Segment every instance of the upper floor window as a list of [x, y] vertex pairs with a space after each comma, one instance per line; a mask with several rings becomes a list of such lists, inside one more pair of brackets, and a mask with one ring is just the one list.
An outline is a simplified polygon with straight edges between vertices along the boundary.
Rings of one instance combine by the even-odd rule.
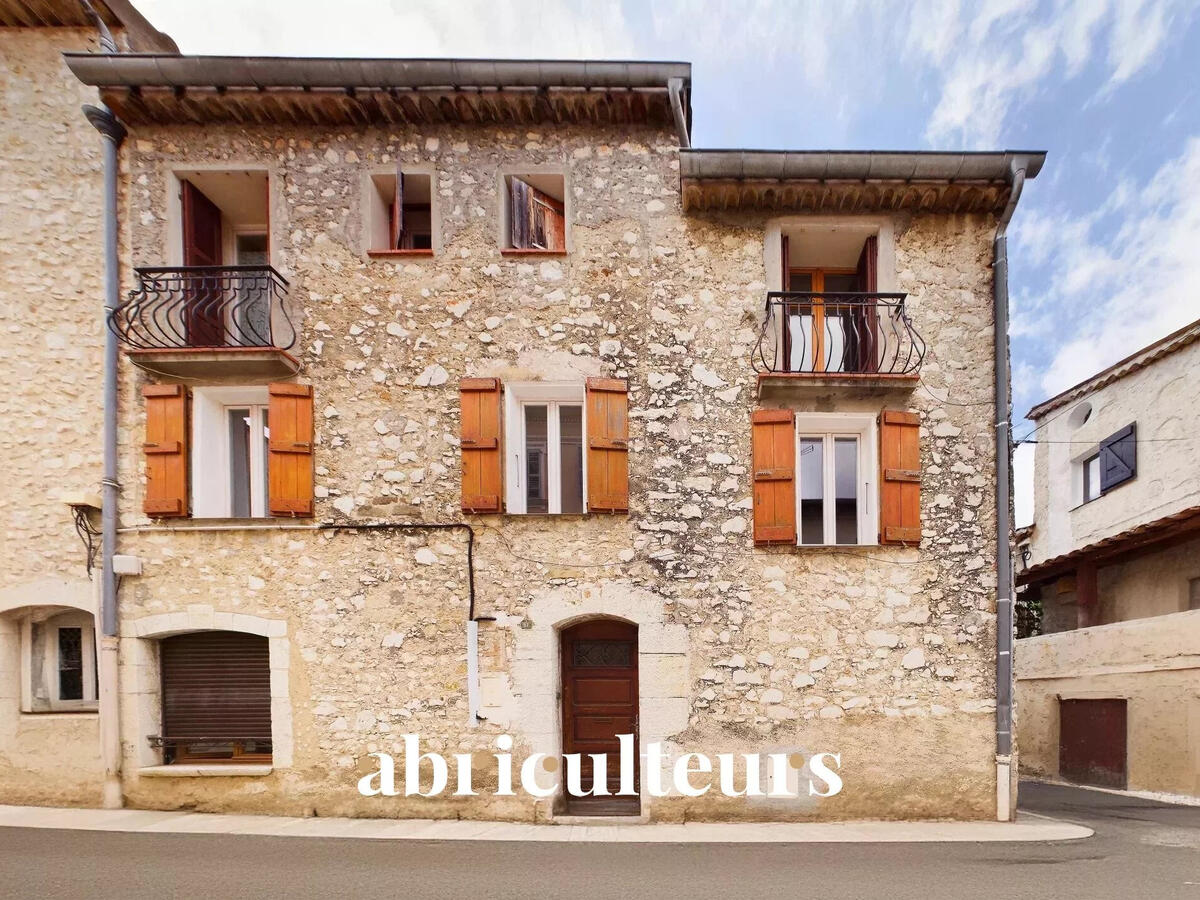
[[402, 253], [409, 255], [432, 254], [434, 247], [434, 229], [432, 183], [432, 174], [402, 170], [396, 173], [371, 175], [367, 221], [369, 233], [369, 251], [374, 254]]
[[1082, 502], [1086, 503], [1101, 497], [1101, 480], [1100, 455], [1097, 453], [1083, 460], [1081, 464], [1082, 469], [1083, 485]]
[[874, 440], [875, 418], [868, 416], [796, 416], [797, 446], [798, 543], [806, 545], [875, 543], [875, 530], [871, 518], [870, 485], [876, 470]]
[[197, 388], [193, 392], [193, 430], [194, 464], [192, 509], [195, 517], [230, 518], [264, 517], [268, 515], [268, 494], [270, 425], [268, 388], [262, 387]]
[[510, 513], [544, 514], [585, 513], [585, 463], [583, 449], [585, 387], [570, 385], [559, 386], [514, 384], [507, 386], [509, 409], [515, 413], [505, 418], [508, 424], [507, 445], [510, 449], [507, 508]]
[[567, 249], [565, 176], [561, 174], [544, 174], [540, 175], [504, 175], [505, 196], [502, 246], [506, 249], [565, 253]]
[[875, 544], [919, 545], [922, 538], [920, 417], [916, 412], [884, 409], [878, 417], [859, 414], [799, 414], [789, 409], [755, 409], [751, 418], [754, 540], [757, 545], [794, 544], [805, 546]]

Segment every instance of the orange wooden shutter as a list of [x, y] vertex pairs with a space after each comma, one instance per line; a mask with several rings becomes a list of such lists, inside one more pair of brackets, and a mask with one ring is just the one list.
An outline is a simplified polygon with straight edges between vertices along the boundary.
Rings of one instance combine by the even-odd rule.
[[313, 452], [314, 430], [313, 390], [311, 385], [288, 383], [269, 384], [268, 426], [270, 435], [268, 446], [268, 505], [271, 516], [312, 516], [314, 512], [314, 459]]
[[795, 449], [794, 413], [789, 410], [755, 410], [752, 414], [752, 450], [754, 509], [754, 543], [760, 545], [796, 542]]
[[494, 378], [467, 378], [460, 381], [460, 443], [462, 455], [461, 509], [466, 512], [481, 513], [497, 513], [502, 510], [501, 395], [501, 382]]
[[588, 455], [587, 459], [588, 481], [587, 505], [590, 512], [627, 512], [629, 507], [628, 470], [628, 402], [627, 383], [623, 380], [603, 378], [588, 378], [586, 383]]
[[144, 448], [146, 467], [146, 485], [143, 509], [147, 515], [155, 517], [183, 517], [188, 515], [188, 394], [183, 385], [148, 385], [143, 388], [146, 416], [146, 430]]
[[920, 504], [920, 489], [921, 471], [919, 429], [920, 421], [919, 415], [913, 412], [884, 410], [880, 418], [880, 527], [879, 538], [881, 544], [918, 544], [921, 539]]

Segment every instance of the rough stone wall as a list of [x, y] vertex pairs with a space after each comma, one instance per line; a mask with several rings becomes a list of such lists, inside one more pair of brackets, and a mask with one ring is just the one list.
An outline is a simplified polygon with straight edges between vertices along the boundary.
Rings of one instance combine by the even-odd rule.
[[101, 474], [101, 377], [103, 336], [101, 140], [81, 112], [81, 104], [96, 102], [95, 92], [79, 83], [64, 66], [60, 53], [95, 46], [91, 29], [1, 29], [0, 42], [0, 292], [0, 468], [4, 473], [4, 497], [0, 510], [0, 692], [0, 802], [95, 803], [99, 798], [98, 738], [95, 715], [21, 715], [18, 616], [25, 605], [73, 605], [76, 594], [90, 595], [82, 546], [63, 498], [69, 494], [98, 494]]
[[[249, 131], [209, 127], [141, 129], [128, 142], [126, 222], [134, 265], [163, 262], [169, 169], [207, 164], [266, 165], [273, 179], [272, 242], [302, 324], [302, 380], [316, 386], [319, 521], [459, 521], [458, 379], [463, 376], [565, 380], [597, 373], [630, 379], [630, 516], [474, 517], [477, 612], [497, 619], [480, 627], [485, 724], [467, 726], [465, 540], [460, 533], [203, 532], [156, 530], [141, 514], [141, 374], [126, 367], [122, 389], [124, 521], [144, 529], [123, 535], [121, 551], [144, 557], [145, 575], [125, 580], [120, 597], [123, 634], [135, 641], [137, 619], [199, 606], [287, 621], [295, 751], [293, 765], [262, 779], [139, 778], [135, 773], [146, 726], [136, 701], [124, 705], [128, 797], [137, 805], [379, 815], [545, 817], [549, 804], [532, 801], [363, 799], [353, 788], [373, 749], [397, 750], [401, 732], [418, 732], [431, 750], [479, 753], [482, 785], [492, 776], [483, 763], [497, 733], [513, 733], [521, 751], [555, 748], [553, 629], [579, 616], [607, 612], [639, 620], [642, 632], [642, 726], [677, 750], [720, 752], [788, 748], [842, 752], [846, 790], [833, 801], [762, 805], [702, 798], [653, 801], [651, 817], [985, 817], [992, 812], [994, 505], [992, 453], [989, 220], [947, 216], [896, 220], [897, 280], [934, 352], [926, 361], [924, 387], [886, 405], [922, 411], [923, 549], [755, 550], [750, 543], [749, 413], [755, 402], [751, 358], [765, 289], [764, 216], [689, 219], [680, 213], [673, 135], [649, 131], [441, 129], [437, 130]], [[431, 260], [367, 260], [362, 235], [363, 171], [399, 160], [436, 167], [443, 251]], [[544, 259], [504, 258], [497, 249], [497, 170], [557, 164], [567, 168], [575, 213], [571, 255]], [[884, 401], [843, 393], [806, 402], [805, 408], [879, 410]], [[142, 677], [123, 652], [126, 692]]]

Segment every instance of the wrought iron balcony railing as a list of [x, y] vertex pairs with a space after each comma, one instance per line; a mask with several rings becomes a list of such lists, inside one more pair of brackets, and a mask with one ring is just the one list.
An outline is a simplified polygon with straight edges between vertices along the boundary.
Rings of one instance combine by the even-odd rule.
[[289, 283], [271, 266], [194, 266], [135, 269], [138, 285], [112, 313], [107, 324], [124, 344], [135, 350], [210, 349], [237, 347], [291, 349], [298, 337], [284, 305]]
[[926, 349], [925, 342], [913, 326], [905, 307], [906, 293], [857, 293], [768, 292], [765, 315], [753, 363], [756, 371], [775, 374], [874, 375], [914, 375], [919, 371]]

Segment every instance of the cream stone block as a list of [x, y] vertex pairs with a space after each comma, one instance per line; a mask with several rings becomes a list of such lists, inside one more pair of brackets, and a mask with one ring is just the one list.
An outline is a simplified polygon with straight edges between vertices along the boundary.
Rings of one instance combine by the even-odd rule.
[[688, 631], [685, 625], [655, 625], [651, 624], [639, 628], [638, 639], [639, 652], [643, 654], [686, 654], [689, 649]]
[[257, 616], [239, 613], [234, 613], [233, 618], [232, 629], [235, 631], [257, 635], [266, 637], [268, 630], [268, 620]]
[[269, 665], [272, 670], [281, 670], [286, 672], [290, 667], [290, 640], [282, 637], [268, 638]]
[[288, 699], [288, 671], [285, 669], [278, 669], [272, 668], [269, 673], [270, 683], [270, 692], [272, 698]]
[[227, 612], [215, 612], [213, 619], [213, 628], [219, 630], [234, 630], [234, 614]]
[[190, 605], [187, 609], [189, 619], [190, 627], [197, 630], [211, 630], [213, 627], [213, 622], [214, 612], [211, 606], [203, 605]]
[[689, 713], [689, 701], [685, 698], [654, 698], [642, 697], [641, 704], [640, 727], [643, 742], [663, 739], [674, 735], [686, 729], [688, 725]]
[[681, 654], [667, 654], [639, 653], [639, 667], [638, 678], [640, 695], [644, 699], [676, 698], [686, 697], [689, 691], [689, 669], [688, 658]]

